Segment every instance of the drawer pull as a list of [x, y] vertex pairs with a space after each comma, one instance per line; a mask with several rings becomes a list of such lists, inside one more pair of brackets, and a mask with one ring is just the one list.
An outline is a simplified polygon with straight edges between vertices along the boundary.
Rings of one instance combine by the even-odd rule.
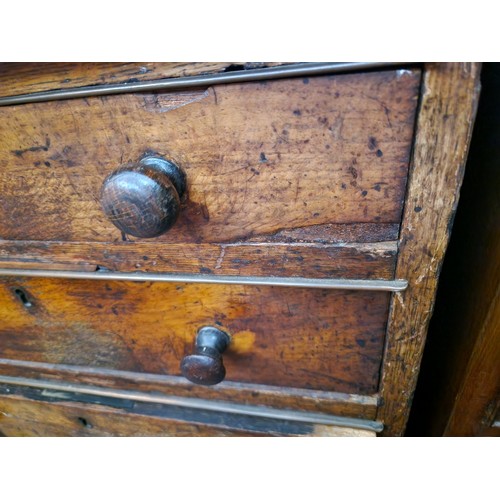
[[170, 229], [177, 219], [180, 209], [180, 199], [186, 190], [186, 177], [180, 168], [171, 162], [156, 156], [147, 156], [136, 162], [123, 165], [106, 178], [103, 184], [101, 192], [101, 205], [108, 219], [119, 229], [125, 233], [139, 238], [152, 238], [160, 235]]
[[184, 377], [194, 383], [201, 385], [214, 385], [220, 383], [224, 378], [226, 373], [222, 358], [222, 354], [226, 349], [230, 342], [230, 336], [226, 333], [214, 327], [207, 326], [201, 328], [197, 334], [195, 345], [195, 353], [184, 357], [181, 363], [181, 371]]

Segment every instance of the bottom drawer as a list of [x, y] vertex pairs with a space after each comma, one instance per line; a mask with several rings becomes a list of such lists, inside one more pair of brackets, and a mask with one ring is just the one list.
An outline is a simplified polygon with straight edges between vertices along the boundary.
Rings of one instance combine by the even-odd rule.
[[[151, 407], [136, 408], [132, 407], [124, 408], [77, 402], [48, 401], [34, 400], [17, 395], [0, 397], [0, 435], [13, 437], [28, 436], [52, 437], [67, 436], [104, 436], [205, 437], [310, 436], [318, 436], [375, 437], [375, 432], [368, 430], [326, 425], [311, 425], [293, 422], [277, 421], [270, 422], [265, 419], [244, 420], [243, 418], [222, 414], [216, 416], [203, 412], [179, 412], [179, 409], [158, 405]], [[47, 400], [52, 396], [46, 395]]]

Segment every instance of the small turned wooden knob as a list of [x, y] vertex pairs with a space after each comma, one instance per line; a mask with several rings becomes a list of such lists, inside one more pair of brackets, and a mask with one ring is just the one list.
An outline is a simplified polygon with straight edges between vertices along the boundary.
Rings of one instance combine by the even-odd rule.
[[171, 162], [156, 156], [147, 156], [137, 162], [124, 165], [107, 177], [103, 184], [101, 192], [101, 205], [108, 219], [119, 229], [127, 234], [142, 238], [152, 238], [160, 235], [170, 229], [177, 219], [180, 209], [180, 200], [186, 188], [186, 181], [185, 176], [181, 169]]
[[197, 334], [195, 345], [195, 354], [184, 357], [181, 363], [181, 371], [184, 377], [194, 383], [201, 385], [214, 385], [220, 383], [224, 378], [226, 373], [222, 358], [222, 354], [226, 349], [230, 342], [230, 336], [226, 333], [214, 327], [207, 326], [201, 328]]

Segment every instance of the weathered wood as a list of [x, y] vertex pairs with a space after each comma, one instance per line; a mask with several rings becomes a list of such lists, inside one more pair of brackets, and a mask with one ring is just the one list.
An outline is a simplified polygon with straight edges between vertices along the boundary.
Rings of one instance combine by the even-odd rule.
[[208, 62], [188, 63], [182, 62], [144, 63], [105, 63], [101, 62], [83, 63], [57, 63], [0, 63], [0, 97], [44, 91], [102, 84], [111, 84], [191, 76], [229, 71], [237, 69], [252, 69], [262, 67], [278, 66], [286, 63], [276, 63], [264, 62], [260, 63], [226, 62]]
[[312, 436], [317, 437], [376, 437], [376, 433], [372, 431], [360, 429], [355, 429], [344, 427], [331, 426], [315, 425]]
[[407, 197], [402, 225], [400, 247], [396, 271], [396, 278], [409, 280], [407, 291], [395, 293], [392, 300], [385, 354], [382, 373], [381, 395], [383, 403], [376, 417], [385, 423], [384, 435], [399, 435], [404, 431], [417, 378], [429, 320], [432, 312], [439, 271], [447, 245], [456, 208], [479, 94], [480, 65], [472, 63], [426, 64], [424, 75], [422, 100], [419, 113]]
[[[0, 396], [0, 432], [8, 436], [56, 437], [61, 436], [165, 436], [188, 437], [192, 436], [203, 437], [207, 436], [218, 437], [296, 436], [345, 437], [374, 437], [375, 433], [371, 431], [337, 426], [298, 424], [280, 425], [280, 421], [257, 419], [253, 427], [251, 421], [248, 429], [236, 427], [237, 422], [223, 414], [218, 418], [219, 422], [215, 424], [184, 421], [161, 415], [161, 407], [156, 415], [141, 414], [139, 409], [126, 410], [102, 405], [52, 401], [48, 402], [32, 400], [21, 396]], [[200, 413], [199, 420], [203, 420], [204, 416]]]
[[122, 234], [106, 218], [98, 202], [103, 179], [121, 164], [136, 160], [147, 151], [154, 151], [179, 165], [187, 174], [188, 189], [178, 221], [169, 232], [155, 239], [159, 243], [228, 243], [296, 228], [325, 225], [324, 241], [332, 241], [335, 224], [365, 223], [400, 224], [420, 75], [418, 70], [404, 70], [216, 86], [189, 93], [189, 99], [179, 106], [177, 97], [183, 93], [155, 94], [132, 94], [5, 107], [0, 109], [0, 180], [2, 187], [0, 210], [0, 236], [4, 239], [51, 241], [122, 241]]
[[168, 395], [199, 398], [287, 409], [294, 409], [374, 420], [376, 415], [377, 401], [376, 396], [370, 396], [279, 387], [226, 381], [224, 384], [211, 387], [202, 387], [192, 384], [182, 377], [145, 374], [81, 366], [71, 366], [4, 359], [0, 358], [0, 374], [8, 376], [61, 381], [115, 389], [140, 391]]
[[269, 434], [227, 428], [223, 426], [213, 426], [179, 421], [158, 417], [134, 414], [120, 409], [90, 404], [46, 402], [34, 401], [20, 397], [5, 396], [0, 398], [0, 432], [11, 437], [49, 437], [98, 436], [102, 437], [111, 436], [120, 437], [145, 436], [162, 436], [183, 437], [196, 436], [201, 437], [210, 436], [214, 437], [257, 436]]
[[481, 68], [481, 94], [458, 207], [451, 236], [439, 282], [434, 313], [430, 325], [418, 383], [406, 434], [435, 436], [450, 435], [483, 435], [494, 419], [496, 404], [500, 403], [500, 314], [500, 179], [499, 172], [500, 142], [498, 138], [500, 134], [500, 65], [486, 63]]
[[376, 279], [393, 279], [397, 252], [397, 242], [367, 243], [345, 243], [332, 245], [316, 243], [275, 243], [209, 244], [160, 244], [140, 241], [115, 243], [8, 241], [0, 241], [0, 268], [64, 269], [68, 270], [91, 271], [102, 269], [125, 272], [139, 271], [145, 272], [194, 273], [224, 275], [261, 276], [291, 276], [315, 278]]
[[372, 395], [377, 389], [390, 293], [253, 286], [128, 282], [100, 282], [80, 280], [34, 279], [3, 279], [0, 288], [0, 298], [2, 321], [0, 328], [0, 351], [5, 358], [109, 368], [137, 372], [180, 375], [180, 360], [191, 351], [197, 330], [204, 326], [217, 326], [232, 336], [231, 344], [223, 356], [227, 372], [225, 380]]

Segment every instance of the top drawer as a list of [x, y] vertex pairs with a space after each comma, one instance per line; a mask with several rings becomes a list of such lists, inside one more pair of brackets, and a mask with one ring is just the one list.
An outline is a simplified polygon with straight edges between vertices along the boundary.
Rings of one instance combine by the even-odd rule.
[[[231, 243], [245, 241], [269, 241], [288, 230], [291, 239], [331, 241], [348, 238], [345, 226], [367, 223], [393, 225], [400, 223], [420, 76], [418, 70], [405, 70], [224, 85], [173, 93], [132, 94], [21, 105], [0, 108], [0, 180], [2, 187], [0, 210], [0, 237], [5, 240], [120, 242], [124, 236], [106, 218], [100, 206], [100, 192], [104, 179], [119, 166], [153, 152], [177, 163], [186, 173], [188, 186], [179, 217], [173, 228], [154, 241], [177, 243]], [[301, 229], [299, 237], [292, 231]]]

